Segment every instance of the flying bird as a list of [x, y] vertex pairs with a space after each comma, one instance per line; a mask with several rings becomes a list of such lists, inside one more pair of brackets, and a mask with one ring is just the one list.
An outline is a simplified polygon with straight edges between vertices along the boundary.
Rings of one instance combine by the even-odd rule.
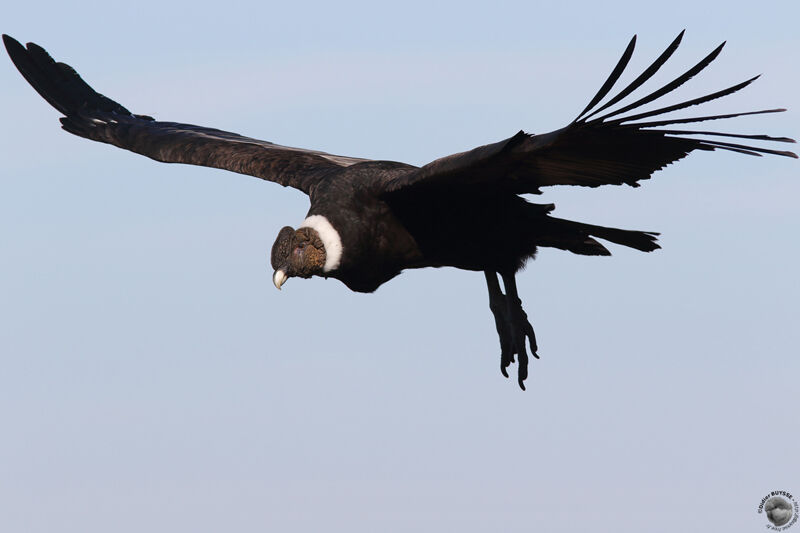
[[542, 187], [561, 185], [597, 186], [626, 184], [635, 187], [658, 170], [696, 150], [722, 150], [755, 156], [769, 154], [798, 158], [795, 153], [753, 145], [754, 141], [792, 143], [792, 138], [681, 129], [687, 124], [786, 111], [773, 109], [666, 119], [663, 114], [678, 111], [735, 93], [752, 83], [758, 76], [710, 94], [643, 112], [642, 107], [663, 97], [696, 76], [720, 54], [725, 42], [668, 84], [638, 97], [633, 94], [667, 62], [682, 41], [683, 31], [636, 79], [607, 99], [632, 57], [637, 37], [633, 37], [605, 83], [573, 121], [557, 131], [535, 135], [521, 131], [504, 140], [441, 158], [420, 167], [398, 162], [370, 160], [284, 146], [208, 127], [156, 120], [148, 115], [136, 114], [92, 89], [67, 63], [55, 62], [42, 47], [3, 35], [4, 44], [15, 66], [36, 91], [62, 114], [62, 128], [75, 135], [123, 148], [162, 162], [207, 166], [250, 175], [297, 189], [310, 196], [310, 209], [298, 228], [287, 226], [280, 230], [271, 251], [274, 284], [279, 290], [291, 277], [308, 278], [314, 276], [337, 279], [353, 291], [370, 293], [406, 269], [445, 266], [483, 272], [500, 344], [500, 368], [503, 376], [516, 357], [518, 385], [524, 390], [530, 354], [538, 359], [536, 338], [517, 291], [515, 275], [541, 247], [552, 247], [583, 255], [611, 255], [601, 240], [647, 252], [659, 249], [654, 232], [618, 229], [552, 217], [554, 205], [528, 202], [521, 194], [540, 194]]

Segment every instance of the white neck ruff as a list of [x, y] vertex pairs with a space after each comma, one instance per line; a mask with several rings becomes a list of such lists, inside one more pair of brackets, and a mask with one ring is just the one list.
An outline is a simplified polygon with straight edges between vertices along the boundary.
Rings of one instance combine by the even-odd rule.
[[299, 227], [301, 228], [306, 227], [313, 229], [318, 233], [325, 249], [326, 259], [323, 269], [324, 272], [329, 272], [337, 269], [340, 266], [343, 249], [342, 242], [339, 234], [326, 217], [319, 215], [311, 215], [305, 219]]

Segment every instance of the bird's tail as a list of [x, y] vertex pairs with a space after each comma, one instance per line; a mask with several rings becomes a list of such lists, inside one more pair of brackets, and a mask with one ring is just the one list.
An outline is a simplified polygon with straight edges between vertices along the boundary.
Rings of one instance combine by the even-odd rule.
[[548, 216], [543, 233], [538, 239], [538, 245], [558, 248], [582, 255], [611, 255], [610, 251], [593, 237], [646, 252], [660, 248], [656, 241], [659, 233], [612, 228], [582, 223]]

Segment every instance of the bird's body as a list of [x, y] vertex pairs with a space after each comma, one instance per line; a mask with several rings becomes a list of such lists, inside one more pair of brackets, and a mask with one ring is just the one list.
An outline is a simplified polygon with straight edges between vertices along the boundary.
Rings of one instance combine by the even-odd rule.
[[[202, 165], [247, 174], [297, 189], [309, 195], [310, 208], [300, 228], [283, 227], [272, 249], [273, 280], [278, 289], [291, 277], [321, 276], [338, 279], [353, 291], [370, 293], [406, 269], [447, 266], [484, 273], [500, 342], [502, 373], [518, 357], [518, 382], [523, 389], [527, 372], [526, 340], [534, 357], [538, 357], [535, 336], [517, 293], [515, 275], [540, 247], [553, 247], [584, 255], [611, 255], [600, 239], [644, 251], [657, 250], [656, 233], [604, 227], [552, 217], [553, 205], [530, 203], [520, 194], [539, 194], [541, 187], [557, 185], [638, 185], [654, 172], [696, 150], [722, 150], [753, 155], [770, 154], [797, 157], [795, 153], [754, 146], [751, 141], [795, 142], [790, 138], [675, 129], [676, 125], [785, 111], [774, 109], [685, 118], [650, 120], [731, 94], [749, 85], [756, 77], [712, 94], [649, 111], [639, 110], [689, 81], [717, 57], [722, 45], [673, 81], [628, 104], [620, 105], [662, 67], [681, 42], [683, 31], [637, 79], [602, 104], [632, 57], [635, 36], [606, 82], [578, 117], [562, 129], [535, 136], [521, 131], [504, 140], [439, 159], [421, 167], [396, 162], [361, 159], [283, 146], [211, 128], [156, 120], [149, 116], [134, 114], [116, 102], [96, 92], [68, 65], [54, 62], [44, 49], [30, 42], [26, 47], [4, 34], [4, 43], [15, 65], [41, 96], [63, 114], [62, 127], [70, 133], [130, 150], [159, 161]], [[718, 138], [746, 139], [748, 144], [723, 141]]]
[[307, 217], [321, 216], [325, 218], [336, 231], [341, 242], [342, 253], [339, 264], [335, 270], [325, 272], [326, 276], [339, 280], [352, 290], [359, 292], [372, 292], [405, 269], [423, 265], [424, 258], [414, 239], [390, 205], [380, 197], [381, 187], [385, 182], [414, 168], [400, 163], [370, 161], [356, 164], [334, 173], [322, 180], [309, 196], [311, 204]]
[[[608, 255], [608, 251], [596, 242], [586, 242], [587, 235], [594, 229], [599, 232], [613, 230], [550, 217], [555, 205], [532, 203], [515, 194], [464, 190], [447, 192], [436, 189], [408, 194], [401, 193], [385, 194], [386, 184], [415, 171], [417, 167], [400, 163], [367, 161], [334, 172], [319, 181], [310, 194], [309, 218], [324, 217], [341, 241], [342, 254], [335, 269], [326, 271], [323, 275], [342, 281], [350, 290], [370, 293], [408, 268], [451, 267], [472, 271], [517, 272], [536, 252], [538, 246], [558, 247], [586, 255]], [[645, 237], [640, 245], [649, 250], [657, 248], [652, 239]], [[640, 237], [643, 232], [622, 232]]]

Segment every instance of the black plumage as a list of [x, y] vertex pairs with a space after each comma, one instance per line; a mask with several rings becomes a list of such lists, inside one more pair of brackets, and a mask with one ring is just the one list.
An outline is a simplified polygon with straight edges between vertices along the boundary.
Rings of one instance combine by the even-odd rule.
[[[626, 68], [635, 48], [635, 36], [601, 89], [571, 124], [541, 136], [520, 132], [507, 139], [433, 161], [421, 167], [395, 162], [360, 159], [283, 146], [211, 128], [156, 120], [148, 116], [134, 114], [116, 102], [94, 91], [69, 65], [55, 62], [44, 49], [30, 42], [26, 47], [7, 35], [2, 36], [11, 60], [36, 91], [62, 114], [62, 127], [70, 133], [130, 150], [159, 161], [207, 166], [243, 173], [296, 188], [309, 195], [311, 204], [305, 221], [299, 228], [283, 227], [272, 249], [273, 280], [279, 289], [289, 277], [323, 276], [338, 279], [354, 291], [371, 292], [406, 269], [447, 266], [484, 272], [501, 347], [501, 372], [518, 357], [518, 384], [524, 389], [528, 360], [526, 339], [533, 356], [538, 357], [535, 336], [516, 291], [515, 274], [544, 245], [583, 255], [611, 255], [599, 239], [647, 252], [657, 249], [656, 233], [603, 227], [552, 217], [553, 205], [529, 203], [521, 194], [539, 194], [541, 187], [556, 185], [598, 186], [627, 184], [635, 187], [652, 173], [696, 150], [723, 150], [758, 156], [768, 154], [797, 157], [794, 153], [751, 145], [752, 141], [795, 142], [787, 137], [673, 129], [678, 125], [785, 111], [773, 109], [673, 119], [647, 120], [731, 94], [751, 84], [756, 77], [705, 96], [646, 112], [638, 110], [689, 81], [717, 57], [725, 43], [673, 81], [621, 107], [613, 108], [644, 85], [670, 58], [683, 38], [683, 31], [639, 77], [603, 103]], [[719, 138], [744, 139], [746, 143], [723, 141]], [[503, 278], [504, 293], [497, 275]]]

